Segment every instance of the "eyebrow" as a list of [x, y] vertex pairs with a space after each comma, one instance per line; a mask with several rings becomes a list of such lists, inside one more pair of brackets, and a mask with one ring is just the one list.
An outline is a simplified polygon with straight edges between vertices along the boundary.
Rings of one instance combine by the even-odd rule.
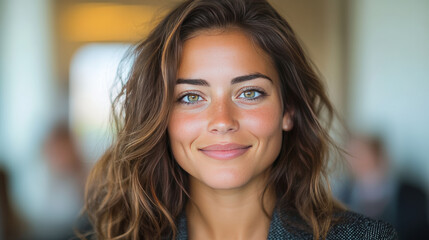
[[[272, 79], [265, 75], [260, 73], [252, 73], [254, 74], [250, 74], [236, 77], [231, 80], [231, 85], [259, 78], [263, 78], [273, 82]], [[176, 85], [179, 84], [187, 84], [203, 86], [210, 86], [210, 85], [206, 80], [202, 79], [184, 79], [180, 78], [176, 80]]]

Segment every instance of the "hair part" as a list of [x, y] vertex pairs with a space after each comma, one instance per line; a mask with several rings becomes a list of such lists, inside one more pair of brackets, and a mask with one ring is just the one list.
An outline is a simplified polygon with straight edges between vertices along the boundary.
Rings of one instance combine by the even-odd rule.
[[[120, 109], [116, 113], [115, 122], [118, 130], [117, 137], [112, 145], [101, 158], [91, 172], [87, 185], [85, 208], [92, 222], [96, 236], [101, 239], [160, 239], [164, 237], [175, 237], [177, 231], [175, 222], [190, 198], [188, 191], [188, 175], [175, 161], [169, 146], [167, 130], [168, 120], [173, 104], [173, 94], [177, 69], [179, 65], [183, 42], [203, 30], [237, 28], [249, 36], [253, 42], [270, 57], [278, 73], [284, 111], [292, 113], [294, 127], [290, 132], [283, 132], [281, 152], [273, 164], [267, 186], [261, 199], [262, 206], [267, 215], [262, 200], [268, 188], [273, 187], [278, 199], [277, 206], [280, 210], [294, 213], [304, 220], [303, 228], [312, 233], [314, 239], [325, 238], [332, 223], [334, 210], [339, 208], [331, 196], [327, 179], [326, 170], [330, 146], [335, 146], [321, 120], [322, 111], [327, 112], [331, 122], [334, 110], [325, 93], [325, 89], [309, 60], [306, 56], [289, 24], [264, 0], [189, 0], [182, 3], [165, 17], [155, 28], [146, 39], [134, 48], [133, 53], [134, 62], [127, 80], [112, 105], [113, 111]], [[294, 221], [285, 224], [296, 224]]]

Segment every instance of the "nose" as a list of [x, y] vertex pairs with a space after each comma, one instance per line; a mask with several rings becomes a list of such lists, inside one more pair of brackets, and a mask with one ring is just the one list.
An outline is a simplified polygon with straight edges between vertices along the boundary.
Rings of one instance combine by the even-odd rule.
[[209, 118], [210, 120], [208, 126], [208, 131], [214, 134], [223, 134], [235, 132], [239, 129], [239, 123], [235, 117], [236, 113], [234, 109], [233, 103], [227, 100], [222, 100], [224, 101], [213, 102], [213, 106], [211, 106], [211, 110], [209, 113]]

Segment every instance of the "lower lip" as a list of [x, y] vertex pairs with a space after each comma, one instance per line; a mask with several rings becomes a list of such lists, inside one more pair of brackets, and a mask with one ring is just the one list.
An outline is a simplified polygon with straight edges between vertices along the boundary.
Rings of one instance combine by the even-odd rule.
[[228, 150], [199, 150], [203, 153], [209, 157], [220, 160], [228, 160], [236, 158], [244, 154], [250, 147], [246, 148], [244, 148]]

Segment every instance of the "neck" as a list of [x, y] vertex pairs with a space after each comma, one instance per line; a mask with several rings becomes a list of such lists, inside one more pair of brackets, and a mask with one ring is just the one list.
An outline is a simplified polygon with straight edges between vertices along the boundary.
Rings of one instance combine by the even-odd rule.
[[256, 179], [246, 184], [246, 186], [234, 189], [221, 190], [208, 187], [196, 179], [191, 177], [190, 180], [190, 186], [191, 200], [188, 204], [186, 210], [188, 221], [188, 231], [189, 239], [267, 239], [271, 218], [276, 202], [274, 191], [268, 189], [265, 194], [263, 201], [264, 208], [270, 216], [267, 216], [262, 209], [261, 201], [262, 193], [265, 186], [265, 181], [261, 181]]

